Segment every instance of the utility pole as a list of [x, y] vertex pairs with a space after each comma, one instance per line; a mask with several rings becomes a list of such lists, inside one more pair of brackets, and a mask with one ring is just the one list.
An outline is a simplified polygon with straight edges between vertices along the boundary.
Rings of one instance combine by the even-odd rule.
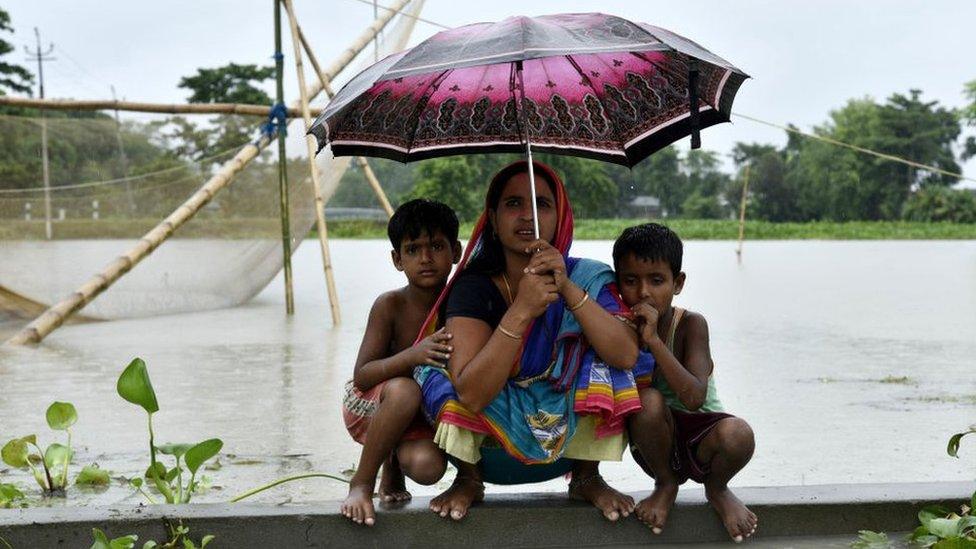
[[[46, 239], [50, 240], [53, 235], [52, 229], [50, 189], [46, 122], [45, 111], [41, 108], [41, 131], [42, 153], [42, 170], [45, 206], [45, 229]], [[42, 51], [39, 31], [36, 26], [34, 29], [37, 42], [36, 53], [32, 53], [29, 48], [25, 47], [28, 57], [28, 61], [36, 61], [38, 65], [39, 89], [39, 97], [43, 100], [45, 96], [44, 87], [43, 62], [56, 60], [48, 56], [53, 52], [54, 46], [52, 42], [46, 52]]]
[[[283, 264], [285, 287], [286, 315], [294, 315], [294, 304], [291, 255], [290, 217], [287, 171], [287, 162], [285, 136], [286, 127], [283, 125], [277, 129], [280, 212], [282, 228], [283, 258]], [[280, 0], [274, 0], [274, 28], [276, 75], [276, 105], [283, 105], [283, 55], [281, 49], [281, 27]]]
[[[121, 134], [121, 124], [118, 109], [115, 109], [116, 133], [120, 164], [121, 170], [117, 173], [116, 177], [127, 178], [128, 172], [128, 163]], [[132, 193], [130, 181], [126, 180], [125, 184], [128, 206], [131, 214], [135, 214], [136, 207]], [[110, 85], [113, 101], [118, 102], [114, 85]]]

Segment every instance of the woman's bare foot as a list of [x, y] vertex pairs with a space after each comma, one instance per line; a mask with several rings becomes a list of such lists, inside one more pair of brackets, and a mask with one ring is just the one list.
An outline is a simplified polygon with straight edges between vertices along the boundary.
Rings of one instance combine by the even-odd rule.
[[609, 521], [617, 521], [621, 516], [626, 517], [634, 510], [635, 504], [633, 498], [620, 492], [609, 486], [599, 474], [595, 474], [581, 479], [574, 478], [569, 484], [569, 496], [573, 499], [581, 500], [589, 502], [602, 512]]
[[458, 476], [446, 491], [432, 499], [429, 506], [431, 510], [445, 518], [449, 516], [454, 520], [461, 520], [466, 514], [471, 505], [484, 499], [484, 486], [482, 482], [474, 478]]
[[373, 485], [366, 483], [351, 483], [348, 495], [341, 505], [340, 510], [342, 514], [357, 524], [365, 524], [371, 527], [375, 522], [375, 510], [372, 502], [373, 490]]
[[650, 528], [654, 534], [661, 534], [678, 492], [679, 484], [672, 482], [656, 482], [654, 490], [650, 496], [643, 500], [637, 505], [635, 513], [638, 518]]
[[749, 537], [755, 532], [758, 522], [757, 516], [746, 507], [728, 488], [716, 490], [706, 490], [707, 499], [720, 517], [733, 540], [738, 543]]
[[410, 500], [412, 496], [406, 489], [404, 475], [393, 455], [384, 463], [379, 484], [378, 494], [382, 502], [389, 503], [395, 503], [404, 502]]

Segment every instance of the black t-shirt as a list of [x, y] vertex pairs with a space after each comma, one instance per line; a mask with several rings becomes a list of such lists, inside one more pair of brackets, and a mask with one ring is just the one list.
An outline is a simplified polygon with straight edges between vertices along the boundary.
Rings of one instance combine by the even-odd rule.
[[504, 298], [489, 276], [481, 273], [462, 273], [455, 282], [446, 301], [444, 320], [457, 316], [480, 319], [485, 322], [493, 329], [497, 327], [506, 311], [508, 306]]

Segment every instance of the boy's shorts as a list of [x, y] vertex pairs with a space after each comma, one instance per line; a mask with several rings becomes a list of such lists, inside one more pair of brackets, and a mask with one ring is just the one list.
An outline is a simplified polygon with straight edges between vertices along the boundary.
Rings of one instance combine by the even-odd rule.
[[[674, 424], [674, 434], [672, 455], [670, 461], [672, 469], [678, 478], [680, 485], [689, 479], [702, 484], [710, 471], [709, 464], [699, 462], [696, 453], [699, 445], [720, 420], [736, 417], [730, 414], [719, 412], [687, 412], [670, 408]], [[630, 446], [633, 457], [645, 472], [653, 478], [653, 473], [632, 441]]]
[[[358, 391], [352, 379], [346, 383], [342, 406], [342, 414], [346, 429], [355, 441], [361, 444], [365, 443], [367, 430], [379, 404], [381, 395], [385, 382], [378, 384], [365, 392]], [[433, 439], [434, 431], [424, 418], [419, 409], [416, 415], [401, 437], [400, 441], [427, 439]]]

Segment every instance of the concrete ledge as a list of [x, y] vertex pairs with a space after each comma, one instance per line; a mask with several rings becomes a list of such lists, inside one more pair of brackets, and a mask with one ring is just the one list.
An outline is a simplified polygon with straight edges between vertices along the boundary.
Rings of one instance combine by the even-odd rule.
[[[338, 513], [339, 501], [283, 506], [260, 504], [208, 504], [81, 508], [37, 508], [0, 511], [0, 535], [13, 547], [87, 547], [91, 542], [91, 527], [99, 527], [112, 537], [135, 533], [142, 540], [165, 540], [164, 519], [182, 519], [196, 539], [207, 533], [217, 535], [213, 547], [455, 547], [459, 545], [508, 547], [599, 546], [641, 545], [651, 542], [671, 544], [723, 542], [729, 538], [705, 500], [701, 489], [688, 488], [682, 491], [664, 534], [655, 537], [634, 517], [610, 524], [592, 507], [557, 494], [491, 495], [459, 524], [440, 518], [426, 509], [430, 498], [418, 498], [400, 509], [380, 509], [377, 524], [371, 528], [352, 524]], [[973, 483], [911, 483], [752, 488], [738, 488], [736, 492], [760, 518], [757, 540], [843, 536], [854, 537], [861, 528], [895, 533], [915, 529], [917, 511], [923, 504], [940, 503], [954, 509], [972, 496]], [[647, 492], [633, 494], [639, 501]]]

